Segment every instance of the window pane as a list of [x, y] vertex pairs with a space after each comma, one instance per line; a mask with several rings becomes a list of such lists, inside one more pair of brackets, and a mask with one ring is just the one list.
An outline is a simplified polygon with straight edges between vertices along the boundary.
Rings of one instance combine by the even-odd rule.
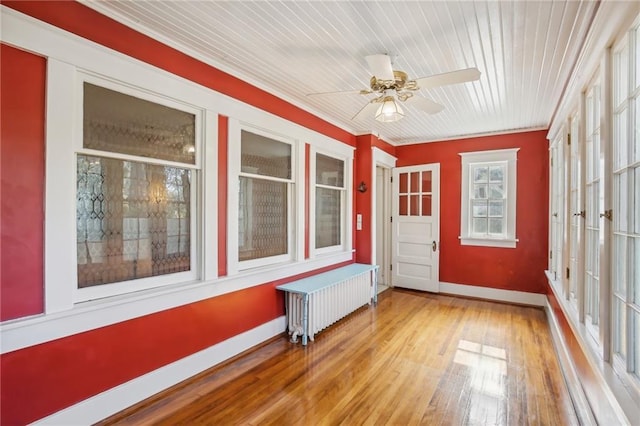
[[402, 193], [407, 193], [409, 192], [408, 187], [408, 174], [406, 173], [400, 173], [399, 176], [399, 192]]
[[423, 171], [422, 174], [422, 192], [432, 192], [432, 172], [430, 171]]
[[503, 207], [504, 201], [500, 200], [501, 201], [490, 201], [489, 204], [489, 216], [494, 217], [503, 217], [504, 215]]
[[344, 187], [344, 161], [320, 154], [316, 154], [316, 183], [323, 185], [334, 186], [340, 188]]
[[487, 215], [487, 201], [481, 200], [473, 200], [472, 203], [472, 215], [474, 218], [479, 217], [486, 217]]
[[614, 352], [618, 354], [624, 358], [626, 358], [626, 304], [615, 296], [613, 299], [613, 331], [612, 329]]
[[432, 214], [432, 196], [430, 195], [423, 195], [422, 198], [422, 216], [431, 216]]
[[632, 129], [633, 145], [633, 151], [634, 152], [630, 153], [633, 157], [635, 161], [640, 161], [640, 98], [635, 98], [634, 102], [635, 110], [635, 129]]
[[614, 79], [613, 102], [615, 107], [619, 106], [627, 97], [629, 84], [628, 75], [628, 51], [626, 45], [624, 48], [614, 54], [613, 63], [615, 77]]
[[505, 197], [504, 188], [504, 184], [500, 183], [501, 184], [493, 184], [493, 183], [489, 185], [490, 190], [489, 194], [489, 198], [496, 199], [504, 199]]
[[628, 174], [626, 171], [619, 174], [614, 174], [613, 178], [614, 182], [614, 191], [613, 195], [615, 208], [613, 210], [614, 217], [613, 218], [613, 223], [614, 231], [621, 231], [625, 232], [629, 230], [629, 226], [628, 221], [629, 217], [628, 212], [628, 185], [627, 178]]
[[488, 167], [485, 167], [477, 166], [473, 168], [473, 174], [474, 182], [478, 183], [479, 182], [487, 182], [488, 180], [489, 173], [488, 171]]
[[614, 249], [613, 258], [617, 261], [612, 262], [613, 274], [613, 282], [614, 292], [620, 296], [621, 298], [626, 300], [626, 268], [627, 262], [626, 238], [625, 236], [614, 234]]
[[472, 221], [473, 231], [471, 232], [478, 234], [486, 234], [487, 232], [487, 219], [485, 218], [474, 218]]
[[633, 289], [632, 291], [633, 295], [633, 300], [634, 304], [640, 306], [640, 237], [634, 237], [633, 240], [631, 253], [630, 258], [633, 260], [630, 266], [631, 266], [630, 281], [632, 281]]
[[263, 179], [240, 177], [239, 234], [239, 260], [249, 260], [285, 254], [288, 252], [288, 183], [271, 181]]
[[640, 234], [640, 167], [636, 167], [633, 171], [635, 176], [635, 185], [632, 192], [634, 200], [632, 200], [633, 206], [634, 216], [632, 220], [634, 221], [634, 233]]
[[633, 363], [635, 367], [633, 372], [635, 376], [640, 378], [640, 314], [636, 311], [632, 311], [633, 330], [632, 339], [633, 343], [634, 359], [634, 363]]
[[196, 115], [84, 82], [83, 118], [83, 147], [92, 149], [186, 163], [195, 165], [195, 116]]
[[320, 248], [341, 245], [341, 191], [323, 188], [317, 188], [316, 191], [316, 248]]
[[613, 128], [614, 132], [614, 171], [627, 164], [628, 160], [628, 155], [627, 151], [628, 147], [627, 136], [627, 115], [628, 111], [626, 109], [619, 113], [614, 115], [614, 124]]
[[412, 172], [410, 175], [410, 184], [411, 182], [410, 188], [410, 192], [414, 193], [416, 192], [420, 192], [420, 183], [419, 179], [420, 177], [420, 173], [418, 172]]
[[241, 132], [241, 172], [286, 179], [291, 179], [291, 145], [263, 136], [243, 130]]
[[488, 198], [487, 193], [487, 184], [474, 184], [474, 193], [473, 198], [478, 199], [484, 199]]
[[408, 196], [406, 195], [400, 195], [399, 198], [399, 215], [403, 216], [407, 216], [408, 214]]
[[494, 167], [490, 167], [489, 176], [490, 181], [493, 182], [503, 182], [504, 180], [504, 167], [502, 166], [492, 166]]
[[493, 218], [489, 219], [489, 234], [501, 235], [503, 232], [504, 227], [503, 226], [504, 220], [502, 219], [498, 219]]
[[419, 196], [417, 195], [410, 195], [410, 215], [413, 216], [419, 216], [420, 214], [419, 210], [420, 206], [419, 201]]
[[190, 270], [190, 212], [191, 176], [189, 170], [120, 160], [77, 155], [77, 242], [78, 284], [80, 288]]
[[634, 89], [640, 86], [640, 30], [636, 29], [634, 32], [635, 36], [635, 52], [632, 53], [632, 56], [635, 57], [635, 76], [634, 81], [632, 86]]

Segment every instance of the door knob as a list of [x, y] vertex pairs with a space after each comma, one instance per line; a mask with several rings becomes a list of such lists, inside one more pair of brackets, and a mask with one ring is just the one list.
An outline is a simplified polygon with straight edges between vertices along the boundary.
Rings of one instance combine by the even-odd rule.
[[437, 244], [435, 240], [432, 243], [432, 250], [434, 253], [437, 249]]

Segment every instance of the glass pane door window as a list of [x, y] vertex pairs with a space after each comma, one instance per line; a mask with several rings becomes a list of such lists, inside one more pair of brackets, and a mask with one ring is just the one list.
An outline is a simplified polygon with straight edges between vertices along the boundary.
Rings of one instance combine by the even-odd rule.
[[571, 118], [571, 143], [569, 153], [570, 157], [569, 162], [570, 169], [569, 202], [570, 223], [569, 238], [569, 266], [570, 270], [569, 283], [569, 300], [573, 307], [577, 309], [578, 305], [578, 285], [582, 282], [582, 278], [579, 272], [582, 270], [580, 263], [581, 239], [581, 227], [583, 223], [583, 208], [581, 202], [581, 170], [580, 151], [579, 128], [580, 122], [577, 113]]
[[600, 227], [600, 213], [604, 208], [601, 177], [600, 122], [600, 84], [595, 82], [587, 93], [586, 102], [586, 160], [585, 205], [586, 209], [585, 254], [585, 293], [584, 308], [587, 327], [595, 338], [599, 340], [598, 327], [599, 323], [600, 283], [600, 246], [603, 236]]
[[400, 216], [432, 216], [432, 171], [423, 171], [421, 172], [399, 173], [399, 188], [398, 201], [399, 205], [398, 212]]
[[613, 199], [612, 284], [612, 348], [614, 355], [624, 363], [627, 371], [640, 379], [640, 75], [636, 67], [640, 62], [640, 31], [637, 26], [614, 47], [612, 60], [614, 81], [613, 90]]

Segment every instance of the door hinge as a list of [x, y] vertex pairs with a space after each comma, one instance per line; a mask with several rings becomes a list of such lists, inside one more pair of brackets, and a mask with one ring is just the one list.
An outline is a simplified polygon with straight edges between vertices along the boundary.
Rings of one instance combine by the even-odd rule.
[[390, 269], [392, 272], [393, 268], [393, 265], [390, 265]]
[[566, 269], [566, 279], [569, 279], [570, 277], [570, 270], [568, 266]]
[[392, 215], [390, 218], [390, 222], [392, 223], [393, 219]]
[[549, 254], [549, 258], [552, 259], [553, 257], [552, 256], [552, 252], [550, 249]]
[[570, 132], [567, 136], [567, 144], [570, 145], [571, 145], [571, 134]]

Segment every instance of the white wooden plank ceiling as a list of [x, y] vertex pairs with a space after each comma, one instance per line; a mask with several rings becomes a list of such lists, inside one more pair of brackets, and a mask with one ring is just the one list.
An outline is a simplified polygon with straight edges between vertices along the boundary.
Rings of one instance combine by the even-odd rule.
[[[357, 134], [374, 133], [395, 145], [485, 134], [545, 128], [549, 125], [598, 5], [589, 1], [443, 1], [437, 2], [395, 1], [84, 1], [87, 6], [270, 92], [351, 132]], [[370, 76], [365, 55], [386, 53], [393, 58], [393, 68], [404, 71], [413, 79], [475, 66], [483, 73], [478, 81], [421, 90], [417, 93], [444, 105], [444, 110], [436, 114], [429, 114], [404, 104], [405, 118], [394, 123], [380, 123], [370, 115], [351, 119], [373, 96], [354, 94], [307, 96], [308, 93], [368, 89]]]

